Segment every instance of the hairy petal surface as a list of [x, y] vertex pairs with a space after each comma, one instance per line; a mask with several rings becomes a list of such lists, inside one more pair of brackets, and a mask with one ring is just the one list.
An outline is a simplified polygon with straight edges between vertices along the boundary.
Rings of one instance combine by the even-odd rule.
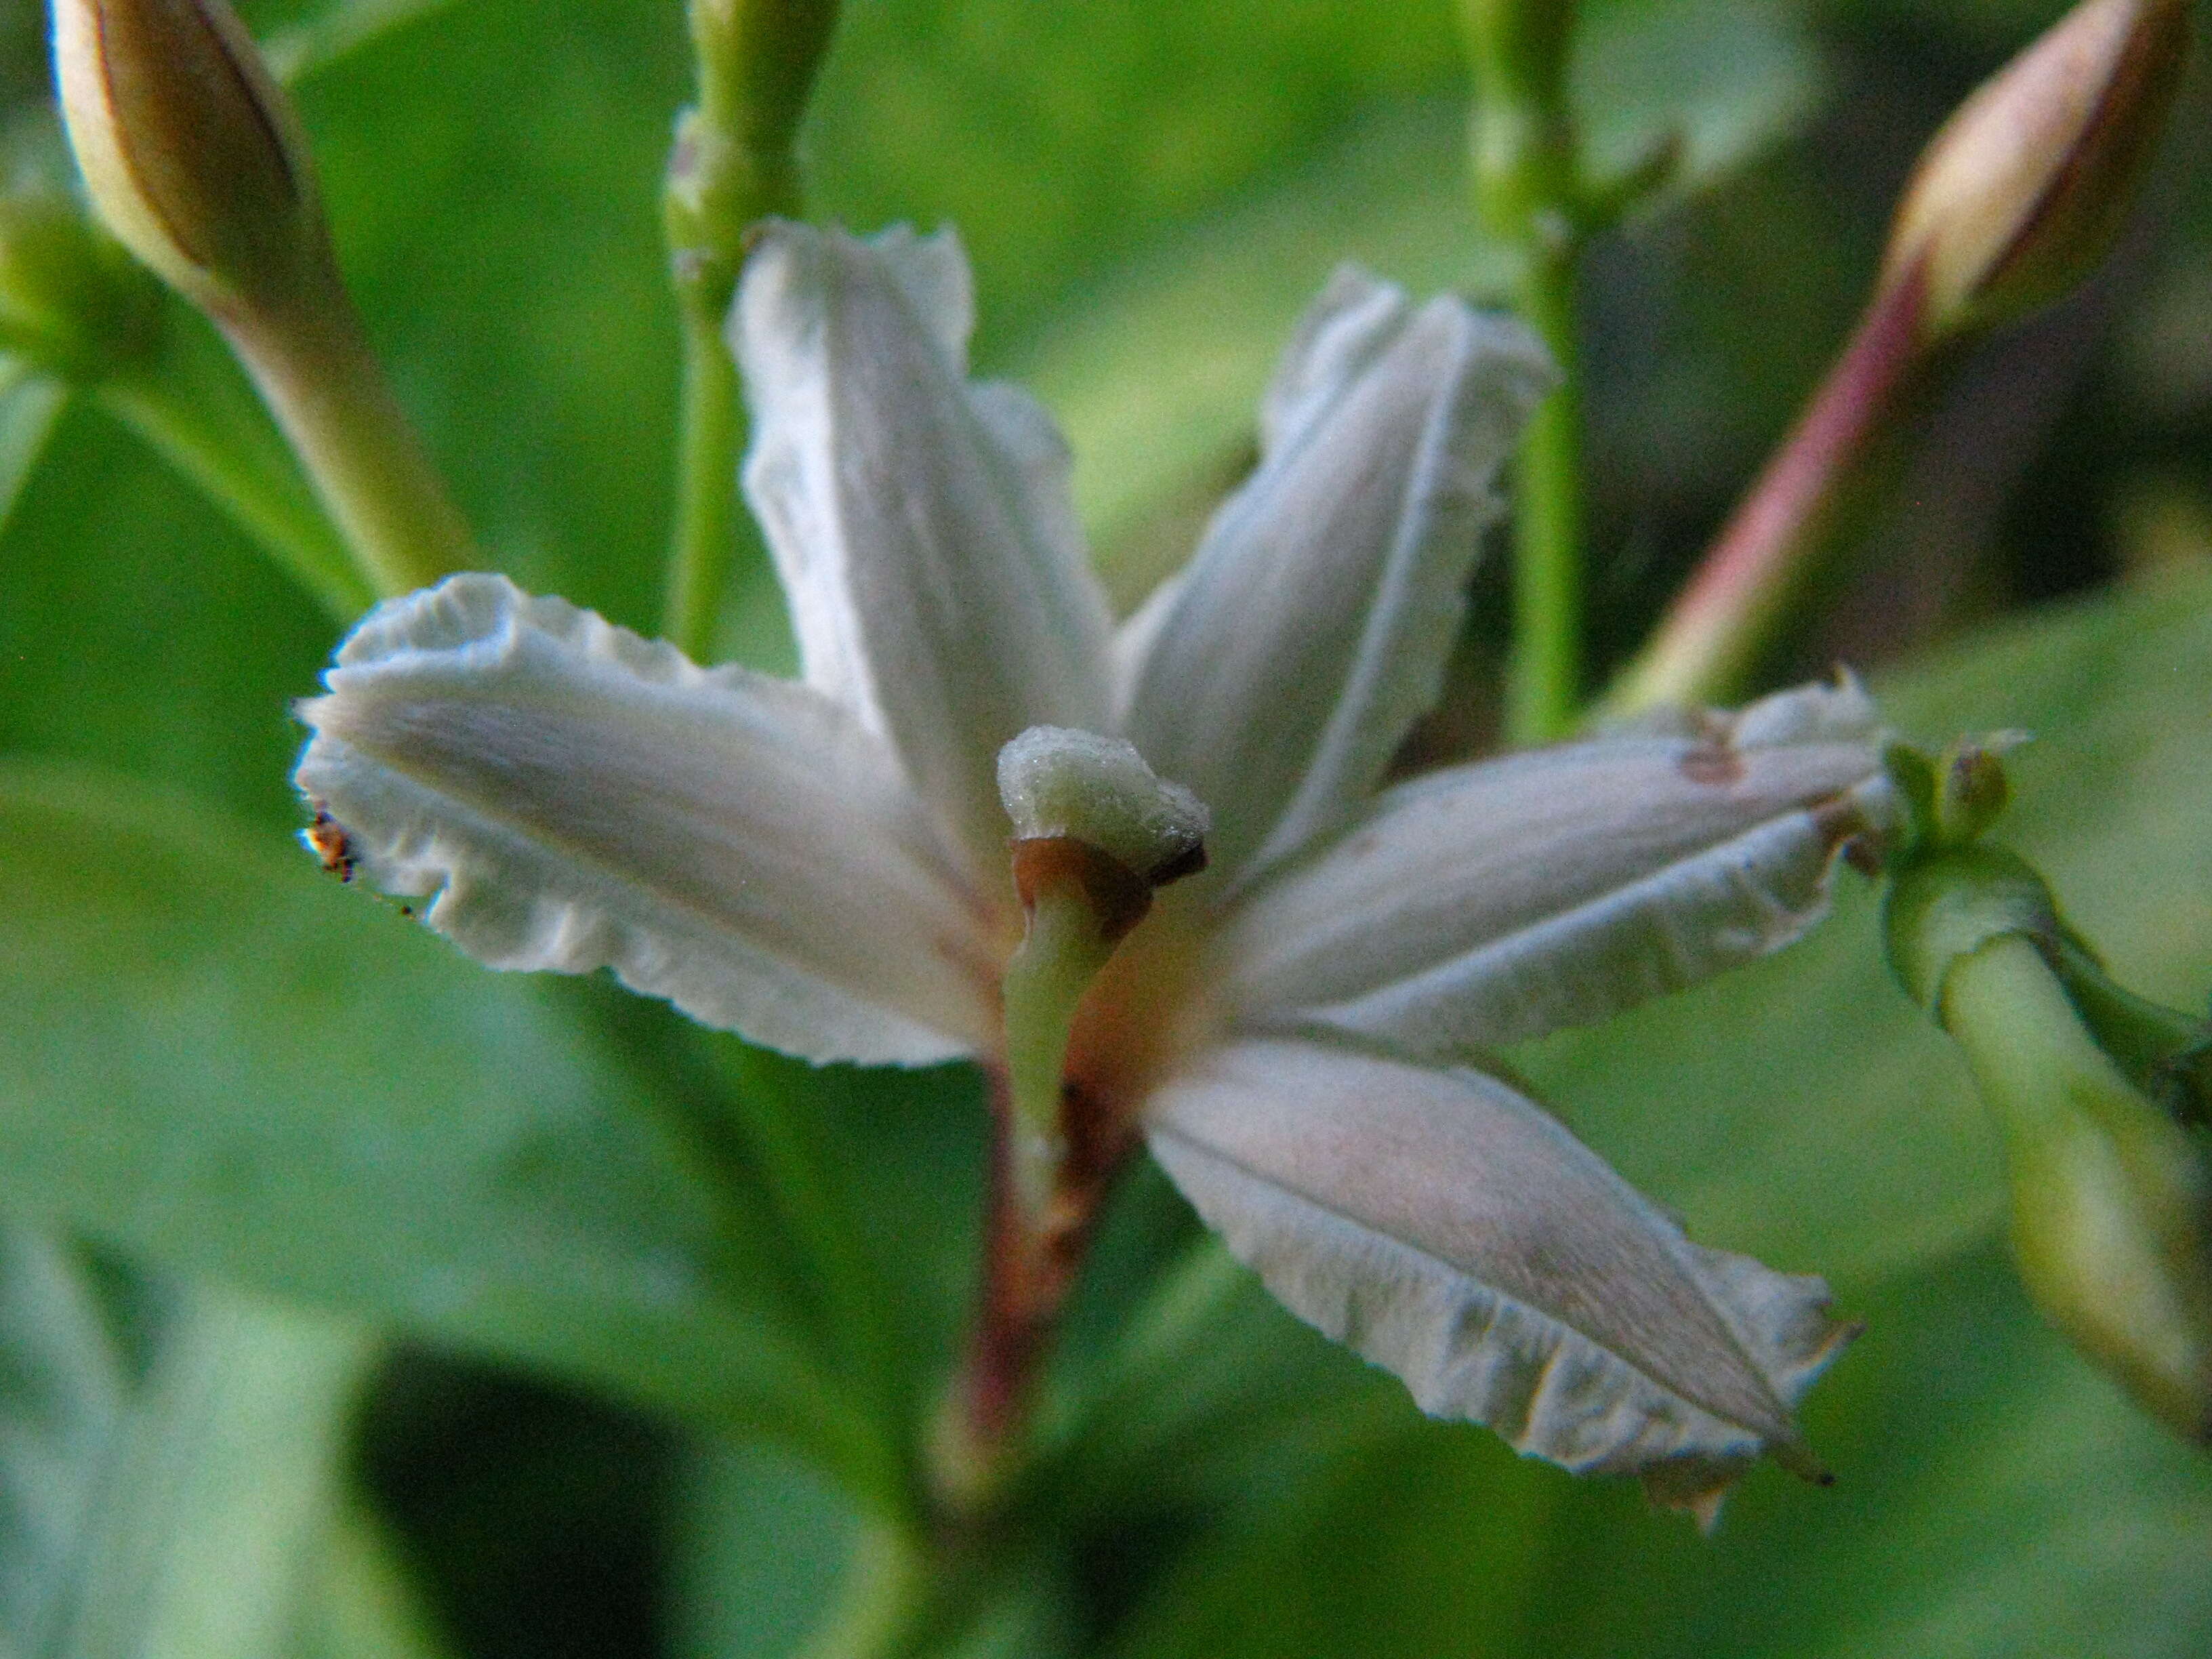
[[1006, 828], [993, 770], [1000, 747], [1032, 725], [1107, 730], [1109, 617], [1086, 561], [1068, 495], [1066, 448], [1041, 407], [1017, 388], [964, 380], [972, 313], [967, 264], [950, 232], [923, 239], [902, 227], [869, 240], [779, 222], [765, 228], [746, 266], [731, 327], [753, 409], [755, 438], [744, 477], [790, 603], [806, 682], [848, 707], [866, 728], [890, 739], [914, 785], [980, 874], [1004, 869]]
[[346, 850], [392, 893], [437, 896], [428, 921], [490, 967], [582, 972], [611, 966], [633, 989], [668, 998], [693, 1018], [815, 1060], [924, 1063], [972, 1052], [994, 1043], [998, 1017], [983, 919], [964, 899], [883, 744], [817, 692], [730, 667], [711, 671], [558, 599], [527, 597], [500, 576], [470, 574], [378, 608], [343, 645], [321, 696], [299, 708], [314, 732], [295, 781], [344, 832]]
[[1591, 1021], [1767, 952], [1798, 937], [1825, 912], [1836, 852], [1851, 836], [1881, 833], [1894, 814], [1873, 705], [1854, 684], [1802, 688], [1678, 732], [1613, 736], [1449, 769], [1385, 793], [1368, 819], [1328, 851], [1260, 893], [1234, 918], [1224, 947], [1231, 1001], [1248, 1023], [1319, 1023], [1438, 1057]]
[[1262, 410], [1263, 459], [1256, 474], [1218, 514], [1188, 570], [1128, 625], [1126, 732], [1159, 773], [1184, 783], [1215, 809], [1214, 863], [1226, 875], [1279, 858], [1340, 824], [1370, 794], [1412, 722], [1433, 704], [1464, 608], [1463, 589], [1484, 530], [1500, 509], [1492, 485], [1523, 422], [1553, 378], [1543, 349], [1522, 325], [1442, 297], [1414, 310], [1401, 290], [1346, 267], [1333, 280], [1290, 345]]
[[1152, 1152], [1206, 1220], [1294, 1313], [1401, 1376], [1424, 1412], [1486, 1423], [1517, 1448], [1581, 1472], [1643, 1474], [1659, 1500], [1709, 1515], [1721, 1495], [1760, 1452], [1778, 1449], [1802, 1463], [1790, 1413], [1843, 1340], [1820, 1280], [1778, 1274], [1746, 1258], [1698, 1247], [1554, 1121], [1498, 1080], [1302, 1041], [1252, 1041], [1209, 1050], [1155, 1094], [1146, 1115]]

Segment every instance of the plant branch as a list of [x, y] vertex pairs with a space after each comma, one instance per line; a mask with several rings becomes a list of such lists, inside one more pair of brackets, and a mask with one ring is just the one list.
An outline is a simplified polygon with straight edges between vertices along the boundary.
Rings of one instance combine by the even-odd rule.
[[724, 331], [743, 261], [747, 227], [768, 215], [796, 216], [802, 209], [794, 148], [797, 127], [836, 24], [836, 0], [690, 0], [690, 18], [698, 69], [698, 101], [680, 117], [664, 185], [664, 217], [683, 338], [676, 511], [665, 587], [663, 633], [696, 660], [711, 659], [724, 596], [748, 520], [739, 507], [737, 471], [745, 427], [738, 374]]
[[1624, 717], [1660, 705], [1695, 706], [1727, 702], [1738, 695], [1785, 620], [1832, 536], [1833, 506], [1921, 358], [1925, 283], [1917, 267], [1881, 290], [1819, 389], [1637, 659], [1622, 673], [1603, 703], [1607, 716]]

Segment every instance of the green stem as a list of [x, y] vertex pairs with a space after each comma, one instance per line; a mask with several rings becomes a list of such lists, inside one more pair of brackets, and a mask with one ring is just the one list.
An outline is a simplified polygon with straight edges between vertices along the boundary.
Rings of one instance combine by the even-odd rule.
[[715, 653], [717, 626], [741, 531], [736, 459], [742, 450], [744, 425], [738, 371], [719, 324], [719, 313], [688, 300], [682, 307], [683, 353], [676, 514], [666, 585], [663, 634], [694, 660], [710, 661]]
[[348, 303], [335, 301], [303, 303], [285, 313], [245, 310], [216, 319], [258, 386], [362, 572], [378, 593], [389, 597], [430, 585], [449, 573], [478, 565], [469, 532], [399, 407]]
[[334, 620], [349, 624], [378, 595], [302, 478], [293, 457], [234, 366], [196, 322], [171, 329], [156, 361], [99, 383], [95, 398], [106, 410], [143, 438], [308, 590]]
[[752, 223], [767, 216], [797, 216], [802, 205], [793, 148], [797, 128], [836, 26], [836, 0], [690, 0], [690, 21], [698, 71], [698, 101], [680, 118], [663, 190], [664, 220], [684, 337], [676, 513], [665, 586], [663, 632], [696, 660], [715, 655], [717, 623], [745, 522], [738, 507], [737, 471], [744, 426], [738, 374], [723, 332]]
[[[1523, 437], [1516, 482], [1514, 650], [1507, 695], [1509, 733], [1517, 744], [1542, 743], [1566, 734], [1575, 723], [1580, 695], [1583, 621], [1581, 399], [1575, 267], [1597, 214], [1596, 198], [1585, 182], [1565, 80], [1576, 9], [1569, 0], [1462, 0], [1462, 16], [1474, 87], [1470, 151], [1477, 204], [1490, 234], [1517, 251], [1522, 262], [1516, 307], [1552, 351], [1560, 373], [1559, 385], [1536, 413]], [[1604, 212], [1618, 213], [1622, 192], [1607, 195]]]
[[1512, 741], [1524, 745], [1548, 742], [1567, 734], [1576, 722], [1581, 692], [1584, 605], [1582, 396], [1576, 301], [1576, 250], [1572, 246], [1530, 252], [1518, 290], [1518, 309], [1549, 348], [1560, 375], [1558, 386], [1532, 417], [1519, 449], [1515, 495], [1514, 654], [1508, 687], [1508, 726]]

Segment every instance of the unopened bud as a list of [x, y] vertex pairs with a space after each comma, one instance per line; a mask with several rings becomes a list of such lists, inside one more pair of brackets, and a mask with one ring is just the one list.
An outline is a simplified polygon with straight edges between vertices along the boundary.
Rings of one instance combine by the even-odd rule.
[[2027, 937], [1999, 937], [1954, 962], [1942, 991], [1942, 1019], [1964, 1052], [2003, 1133], [2013, 1249], [2023, 1283], [2039, 1306], [2083, 1353], [2122, 1383], [2151, 1413], [2191, 1442], [2212, 1444], [2212, 1182], [2191, 1134], [2133, 1086], [2091, 1036], [2040, 946]]
[[33, 189], [0, 198], [0, 348], [50, 373], [81, 385], [96, 382], [118, 368], [150, 355], [159, 337], [161, 296], [157, 284], [114, 240], [86, 218], [78, 203], [58, 191]]
[[1886, 289], [1916, 276], [1923, 285], [1923, 336], [1932, 339], [2024, 314], [2069, 291], [2100, 260], [2118, 232], [2177, 88], [2187, 43], [2187, 0], [2084, 0], [1963, 103], [1930, 142], [1906, 188], [1892, 230], [1882, 280]]
[[2014, 852], [1973, 839], [2002, 796], [1985, 748], [1961, 743], [1938, 765], [1908, 750], [1888, 759], [1914, 819], [1914, 833], [1894, 860], [1883, 915], [1892, 967], [1906, 989], [1958, 1042], [2003, 1136], [2013, 1246], [2023, 1282], [2038, 1304], [2087, 1357], [2120, 1380], [2154, 1413], [2192, 1440], [2212, 1441], [2212, 1173], [2182, 1118], [2206, 1026], [2119, 988], [2061, 918], [2041, 875]]
[[97, 210], [132, 252], [197, 305], [219, 316], [242, 305], [269, 310], [325, 303], [337, 278], [314, 179], [289, 101], [268, 74], [249, 35], [223, 0], [53, 0], [55, 73], [71, 143]]
[[1211, 824], [1207, 809], [1189, 790], [1157, 776], [1133, 745], [1123, 740], [1063, 727], [1032, 726], [1002, 748], [997, 765], [1001, 799], [1013, 823], [1017, 841], [1072, 838], [1103, 852], [1154, 886], [1203, 868], [1204, 838]]

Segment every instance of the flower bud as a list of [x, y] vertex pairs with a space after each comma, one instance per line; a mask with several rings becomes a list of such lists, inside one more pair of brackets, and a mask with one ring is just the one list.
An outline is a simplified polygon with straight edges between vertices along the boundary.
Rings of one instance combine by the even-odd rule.
[[2009, 804], [2010, 788], [2002, 757], [2028, 739], [2023, 732], [2002, 731], [1975, 737], [1961, 737], [1934, 757], [1901, 744], [1893, 744], [1884, 753], [1884, 764], [1906, 806], [1910, 844], [1917, 851], [1965, 848], [1977, 840]]
[[87, 220], [79, 204], [60, 191], [35, 188], [0, 197], [0, 348], [65, 380], [83, 385], [96, 382], [118, 367], [149, 356], [157, 343], [161, 324], [159, 285], [109, 237]]
[[289, 102], [270, 76], [244, 27], [222, 0], [53, 0], [55, 73], [71, 143], [97, 210], [132, 252], [197, 305], [219, 317], [243, 305], [270, 310], [325, 302], [337, 277], [313, 177]]
[[2002, 801], [2002, 771], [1986, 747], [1962, 741], [1937, 764], [1902, 748], [1887, 757], [1913, 820], [1913, 833], [1894, 861], [1883, 915], [1892, 968], [1906, 989], [1957, 1041], [2003, 1137], [2013, 1247], [2022, 1281], [2037, 1304], [2087, 1357], [2118, 1379], [2156, 1416], [2191, 1439], [2212, 1443], [2212, 1172], [2175, 1107], [2192, 1098], [2208, 1028], [2118, 988], [2061, 919], [2043, 878], [2015, 853], [1972, 839]]
[[2085, 0], [1963, 103], [1930, 142], [1907, 186], [1893, 223], [1881, 281], [1886, 290], [1915, 276], [1924, 284], [1923, 334], [1932, 339], [2025, 314], [2069, 290], [2102, 258], [2117, 234], [2177, 88], [2187, 41], [2186, 0]]
[[2013, 1249], [2022, 1281], [2039, 1306], [2084, 1355], [2121, 1382], [2153, 1414], [2192, 1443], [2212, 1445], [2212, 1179], [2191, 1134], [2133, 1086], [2094, 1040], [2038, 943], [2021, 935], [2001, 936], [1955, 960], [1945, 979], [1941, 1009], [2003, 1133]]

